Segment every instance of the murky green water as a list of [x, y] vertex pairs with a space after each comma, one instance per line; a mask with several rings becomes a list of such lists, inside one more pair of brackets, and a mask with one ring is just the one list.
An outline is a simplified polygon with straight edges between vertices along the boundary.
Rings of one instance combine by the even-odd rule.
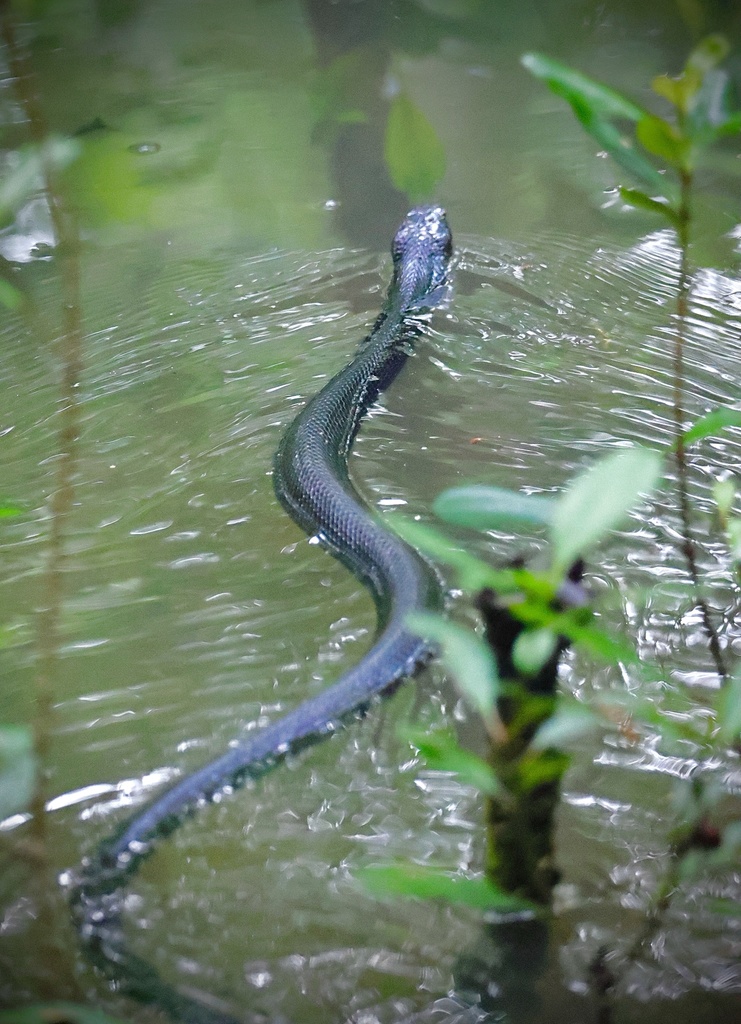
[[[448, 169], [435, 197], [447, 207], [457, 246], [457, 291], [395, 387], [369, 418], [356, 444], [351, 468], [371, 501], [423, 513], [441, 488], [472, 479], [551, 492], [599, 453], [627, 441], [668, 444], [671, 412], [668, 327], [676, 262], [670, 239], [649, 218], [621, 207], [608, 161], [598, 160], [562, 105], [519, 68], [520, 53], [539, 48], [646, 98], [643, 86], [657, 71], [677, 69], [693, 38], [676, 5], [435, 2], [121, 2], [55, 3], [28, 36], [49, 125], [66, 134], [95, 123], [70, 186], [81, 208], [85, 341], [79, 474], [69, 532], [54, 732], [51, 819], [56, 866], [67, 869], [161, 784], [218, 753], [241, 729], [275, 717], [358, 661], [374, 630], [373, 606], [354, 579], [304, 538], [276, 504], [270, 478], [272, 452], [293, 413], [352, 353], [380, 305], [388, 274], [387, 241], [409, 201], [391, 188], [383, 167], [383, 124], [388, 97], [403, 89], [424, 111], [444, 143]], [[395, 735], [394, 723], [412, 711], [435, 722], [456, 700], [435, 672], [401, 692], [376, 715], [250, 791], [202, 811], [158, 850], [129, 890], [132, 943], [170, 979], [224, 1001], [236, 1014], [274, 1021], [578, 1021], [594, 1019], [584, 980], [597, 947], [623, 941], [636, 930], [664, 865], [673, 782], [692, 771], [698, 750], [665, 756], [653, 740], [590, 739], [576, 749], [558, 830], [563, 906], [549, 946], [537, 954], [537, 935], [502, 960], [467, 912], [417, 904], [377, 904], [359, 891], [351, 876], [359, 865], [396, 858], [463, 866], [478, 857], [480, 810], [472, 794], [450, 779], [424, 771]], [[42, 204], [35, 202], [0, 239], [0, 247], [31, 302], [23, 318], [4, 313], [0, 340], [2, 492], [34, 511], [3, 525], [1, 621], [11, 642], [2, 652], [4, 721], [30, 721], [36, 670], [35, 613], [41, 604], [57, 426], [60, 314], [56, 263], [37, 245], [50, 238]], [[739, 899], [739, 871], [686, 886], [655, 939], [655, 963], [636, 965], [619, 990], [619, 1020], [637, 1020], [649, 1010], [656, 1020], [736, 1021], [741, 985], [739, 918], [713, 912], [713, 898]], [[677, 555], [675, 500], [668, 490], [602, 552], [589, 580], [608, 623], [637, 633], [643, 655], [675, 658], [669, 686], [714, 686]], [[690, 416], [739, 397], [741, 293], [738, 277], [738, 156], [729, 146], [709, 173], [710, 209], [701, 211], [696, 293], [688, 355]], [[0, 1002], [11, 1005], [39, 995], [26, 869], [9, 862], [2, 883]], [[740, 464], [740, 434], [731, 432], [693, 454], [692, 480], [706, 509], [713, 477]], [[581, 695], [637, 687], [637, 681], [577, 659], [565, 666], [564, 687]], [[718, 538], [710, 535], [703, 569], [728, 620], [738, 598]], [[332, 62], [364, 115], [327, 128]], [[79, 959], [84, 991], [127, 1019], [145, 1019]], [[471, 961], [492, 958], [489, 1010], [470, 1007]], [[723, 25], [739, 48], [738, 14], [722, 3], [706, 10], [707, 28]], [[710, 766], [737, 799], [741, 783], [737, 760]], [[496, 558], [538, 545], [502, 535], [492, 539]], [[702, 715], [702, 690], [688, 690], [683, 713]], [[7, 85], [0, 99], [8, 123], [18, 119]], [[17, 816], [2, 826], [8, 843], [24, 833]], [[741, 650], [736, 627], [722, 629], [731, 650]], [[18, 126], [5, 129], [8, 146], [18, 143]]]

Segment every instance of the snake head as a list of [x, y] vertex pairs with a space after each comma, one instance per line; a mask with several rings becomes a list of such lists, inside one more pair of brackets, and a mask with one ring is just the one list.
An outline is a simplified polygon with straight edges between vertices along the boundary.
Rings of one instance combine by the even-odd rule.
[[438, 206], [416, 207], [409, 212], [395, 234], [391, 250], [394, 263], [394, 281], [392, 287], [398, 289], [402, 310], [431, 308], [439, 302], [447, 280], [448, 266], [452, 252], [452, 238], [444, 210]]

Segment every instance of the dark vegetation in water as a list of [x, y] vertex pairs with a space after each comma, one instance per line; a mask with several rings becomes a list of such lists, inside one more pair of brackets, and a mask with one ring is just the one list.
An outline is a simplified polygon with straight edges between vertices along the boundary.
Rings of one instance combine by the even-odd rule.
[[[683, 344], [691, 302], [690, 246], [697, 159], [714, 140], [739, 129], [739, 116], [730, 107], [722, 69], [723, 43], [714, 38], [695, 50], [679, 78], [657, 78], [655, 91], [669, 103], [674, 115], [663, 120], [621, 95], [545, 58], [531, 54], [527, 65], [571, 103], [580, 122], [640, 185], [620, 190], [624, 201], [654, 214], [675, 230], [680, 257], [674, 329], [674, 441], [672, 457], [675, 461], [682, 529], [680, 542], [706, 635], [708, 656], [722, 682], [703, 729], [677, 721], [641, 698], [591, 706], [554, 695], [558, 658], [571, 645], [608, 664], [627, 663], [650, 679], [653, 667], [640, 664], [631, 646], [599, 629], [576, 568], [628, 508], [657, 485], [662, 457], [634, 447], [573, 481], [558, 503], [489, 490], [442, 495], [435, 510], [456, 528], [541, 527], [550, 532], [552, 560], [545, 568], [518, 564], [495, 569], [454, 543], [413, 523], [399, 528], [408, 538], [454, 569], [481, 614], [486, 630], [486, 644], [446, 621], [419, 622], [437, 640], [466, 700], [481, 718], [489, 742], [482, 758], [460, 747], [452, 732], [410, 732], [410, 739], [430, 767], [453, 772], [483, 793], [486, 840], [479, 860], [483, 873], [467, 877], [447, 867], [427, 871], [395, 864], [368, 868], [364, 879], [375, 891], [458, 901], [501, 917], [488, 934], [501, 955], [498, 970], [526, 986], [539, 977], [539, 953], [548, 942], [548, 912], [559, 871], [552, 825], [569, 756], [560, 749], [587, 730], [614, 728], [627, 742], [645, 728], [657, 729], [666, 748], [689, 741], [703, 751], [705, 761], [738, 748], [741, 731], [741, 677], [718, 637], [712, 600], [704, 594], [692, 521], [697, 517], [687, 479], [686, 448], [719, 431], [741, 424], [739, 410], [722, 407], [689, 426], [684, 408]], [[68, 945], [59, 945], [66, 913], [52, 875], [45, 813], [54, 670], [59, 651], [67, 525], [73, 506], [79, 411], [76, 395], [83, 366], [78, 231], [65, 194], [64, 170], [80, 155], [74, 136], [105, 136], [110, 127], [100, 119], [89, 120], [67, 138], [48, 136], [32, 77], [16, 39], [11, 4], [2, 10], [5, 51], [30, 138], [0, 187], [0, 208], [8, 220], [31, 193], [42, 187], [51, 213], [60, 292], [58, 446], [48, 520], [48, 554], [38, 626], [37, 706], [31, 731], [5, 725], [0, 732], [2, 818], [27, 807], [32, 821], [16, 852], [31, 867], [36, 883], [41, 998], [81, 999]], [[433, 126], [404, 90], [381, 101], [376, 87], [387, 67], [337, 39], [323, 55], [315, 89], [316, 135], [331, 147], [339, 181], [351, 188], [342, 168], [363, 145], [368, 164], [382, 162], [389, 195], [383, 218], [358, 216], [363, 196], [346, 196], [338, 214], [350, 240], [357, 231], [365, 245], [374, 230], [383, 246], [407, 202], [426, 198], [443, 176], [447, 156]], [[667, 841], [667, 866], [642, 925], [619, 949], [604, 948], [595, 956], [588, 981], [596, 997], [600, 1021], [619, 1020], [610, 1002], [635, 961], [651, 955], [650, 942], [672, 898], [684, 882], [702, 872], [732, 870], [741, 847], [741, 811], [698, 770], [688, 783]], [[381, 33], [401, 30], [408, 42], [432, 52], [445, 31], [422, 6], [404, 5], [402, 22], [374, 28]], [[105, 1024], [103, 1013], [66, 1000], [39, 1009], [15, 1010], [1, 1018], [16, 1024], [69, 1020], [85, 1024]], [[741, 526], [732, 482], [720, 478], [714, 495], [735, 571], [741, 563]], [[484, 990], [497, 978], [461, 957], [461, 987]], [[8, 309], [22, 309], [24, 294], [6, 277], [0, 278], [0, 299]], [[22, 503], [9, 496], [0, 508], [2, 518], [22, 515]], [[310, 18], [322, 19], [323, 4], [307, 3]], [[637, 142], [622, 133], [624, 122], [635, 125]], [[355, 126], [381, 124], [375, 136]], [[382, 113], [366, 108], [370, 102], [382, 104]], [[127, 4], [114, 5], [123, 19]]]

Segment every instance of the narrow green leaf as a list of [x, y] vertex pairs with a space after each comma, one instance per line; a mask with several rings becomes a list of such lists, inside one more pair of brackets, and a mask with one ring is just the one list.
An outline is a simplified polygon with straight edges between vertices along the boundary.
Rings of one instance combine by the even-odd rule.
[[659, 214], [669, 221], [676, 229], [679, 225], [679, 216], [676, 210], [665, 200], [659, 200], [649, 197], [646, 193], [639, 190], [620, 186], [618, 191], [625, 202], [632, 206]]
[[465, 551], [429, 525], [398, 515], [387, 518], [388, 524], [410, 545], [422, 551], [435, 560], [450, 566], [456, 570], [462, 588], [473, 593], [488, 587], [503, 595], [515, 593], [521, 589], [518, 581], [519, 573], [513, 570], [497, 570]]
[[35, 775], [35, 760], [33, 754], [31, 733], [29, 729], [20, 726], [2, 725], [0, 729], [0, 820], [25, 809], [30, 801], [33, 790]]
[[526, 676], [535, 676], [552, 656], [556, 648], [558, 641], [557, 634], [550, 628], [538, 628], [523, 631], [517, 638], [513, 647], [512, 654], [514, 665], [519, 672]]
[[391, 179], [396, 188], [408, 195], [414, 203], [429, 198], [445, 173], [445, 153], [444, 148], [433, 127], [424, 114], [409, 97], [402, 93], [395, 97], [390, 107], [386, 129], [384, 155]]
[[472, 786], [480, 792], [490, 797], [511, 798], [489, 764], [473, 753], [460, 747], [454, 734], [449, 730], [437, 730], [432, 732], [409, 728], [400, 730], [403, 737], [417, 749], [430, 769], [455, 773], [464, 784]]
[[684, 443], [688, 444], [700, 439], [718, 434], [723, 430], [729, 427], [741, 427], [741, 409], [722, 407], [708, 413], [702, 417], [683, 434]]
[[552, 91], [571, 102], [576, 99], [585, 107], [602, 115], [637, 121], [647, 112], [628, 97], [596, 80], [568, 66], [539, 53], [532, 52], [524, 54], [521, 58], [522, 65], [536, 77], [546, 82]]
[[523, 65], [533, 74], [547, 83], [551, 90], [569, 102], [574, 113], [586, 131], [607, 151], [622, 169], [651, 187], [652, 191], [662, 192], [668, 185], [658, 172], [636, 149], [631, 142], [611, 121], [615, 118], [637, 122], [647, 115], [647, 111], [619, 92], [569, 67], [538, 53], [529, 53], [520, 58]]
[[577, 117], [584, 128], [616, 162], [622, 169], [646, 185], [653, 191], [662, 194], [667, 191], [669, 184], [654, 166], [642, 156], [630, 140], [619, 131], [614, 125], [586, 110], [582, 110], [576, 102], [572, 106]]
[[448, 489], [439, 495], [432, 506], [435, 514], [446, 521], [456, 525], [483, 530], [517, 526], [546, 525], [550, 523], [555, 506], [555, 499], [539, 495], [528, 495], [493, 486], [481, 485], [470, 485]]
[[555, 714], [540, 726], [531, 741], [530, 746], [532, 750], [544, 750], [551, 747], [558, 747], [594, 731], [601, 722], [591, 709], [584, 705], [576, 704], [566, 707], [558, 706]]
[[493, 656], [486, 644], [473, 632], [431, 613], [415, 613], [407, 616], [407, 624], [410, 629], [422, 636], [440, 645], [443, 664], [452, 676], [460, 693], [477, 712], [487, 720], [494, 714], [500, 687], [497, 669]]
[[528, 901], [499, 889], [485, 878], [466, 876], [432, 867], [407, 864], [379, 865], [365, 867], [356, 872], [356, 876], [366, 890], [377, 897], [400, 896], [429, 900], [442, 900], [446, 902], [463, 905], [482, 911], [491, 911], [508, 914], [517, 913], [537, 914], [539, 908]]
[[573, 562], [600, 541], [610, 531], [615, 528], [642, 495], [650, 494], [658, 482], [662, 469], [663, 461], [659, 453], [645, 448], [633, 447], [604, 456], [588, 470], [572, 481], [558, 503], [551, 530], [553, 549], [554, 568], [561, 573], [566, 572]]
[[682, 137], [676, 128], [668, 122], [651, 114], [645, 114], [638, 123], [636, 127], [636, 135], [639, 141], [647, 151], [665, 161], [673, 167], [681, 168], [685, 166], [690, 147], [689, 142], [686, 138]]

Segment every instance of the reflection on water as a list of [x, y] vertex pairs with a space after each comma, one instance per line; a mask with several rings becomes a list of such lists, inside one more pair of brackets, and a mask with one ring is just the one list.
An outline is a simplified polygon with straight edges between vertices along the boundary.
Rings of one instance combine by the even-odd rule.
[[[418, 100], [446, 143], [449, 172], [441, 188], [459, 246], [456, 291], [396, 386], [363, 427], [350, 467], [381, 509], [424, 513], [442, 487], [476, 479], [535, 492], [554, 492], [603, 450], [635, 440], [667, 448], [671, 438], [670, 320], [677, 259], [669, 235], [605, 202], [606, 172], [563, 114], [517, 68], [520, 49], [558, 44], [559, 55], [635, 91], [686, 46], [674, 16], [645, 13], [657, 34], [637, 33], [632, 9], [575, 5], [575, 22], [561, 24], [556, 5], [508, 5], [475, 21], [475, 4], [352, 5], [355, 21], [320, 3], [231, 4], [221, 0], [203, 21], [199, 4], [150, 3], [110, 23], [78, 26], [79, 37], [35, 52], [52, 118], [68, 131], [98, 116], [111, 129], [91, 137], [91, 154], [137, 175], [147, 212], [91, 217], [84, 256], [87, 339], [82, 395], [82, 455], [69, 546], [50, 811], [59, 870], [67, 868], [160, 786], [221, 750], [243, 728], [254, 728], [333, 680], [360, 657], [374, 628], [371, 601], [341, 567], [310, 544], [276, 505], [269, 474], [277, 438], [296, 410], [349, 356], [379, 307], [388, 271], [386, 242], [403, 202], [382, 181], [383, 87], [399, 83]], [[351, 873], [368, 861], [404, 859], [466, 867], [477, 860], [480, 808], [454, 779], [424, 771], [394, 734], [395, 721], [413, 713], [430, 723], [459, 708], [435, 672], [417, 687], [404, 689], [375, 716], [250, 790], [203, 811], [160, 848], [133, 885], [127, 904], [132, 942], [168, 978], [269, 1020], [372, 1022], [585, 1019], [587, 967], [599, 947], [625, 942], [636, 931], [665, 864], [673, 785], [697, 767], [699, 750], [661, 750], [656, 737], [584, 740], [567, 780], [558, 842], [564, 875], [560, 914], [549, 937], [487, 934], [470, 914], [436, 906], [377, 904], [357, 889]], [[35, 655], [32, 640], [54, 447], [57, 366], [50, 347], [59, 317], [53, 262], [34, 258], [22, 272], [32, 305], [23, 321], [6, 316], [1, 335], [3, 492], [33, 510], [3, 526], [4, 719], [28, 721]], [[686, 717], [704, 715], [703, 687], [713, 686], [676, 547], [677, 509], [670, 484], [596, 558], [589, 580], [602, 613], [615, 630], [636, 634], [642, 655], [676, 670], [647, 691]], [[736, 1019], [723, 994], [741, 990], [737, 920], [713, 908], [739, 896], [737, 873], [685, 885], [654, 942], [655, 963], [634, 966], [619, 994], [621, 1021], [637, 1019], [649, 995], [675, 999], [686, 1019]], [[687, 353], [689, 417], [737, 397], [741, 287], [721, 259], [697, 274]], [[0, 1000], [10, 1004], [36, 995], [24, 871], [13, 865], [3, 873]], [[350, 133], [316, 134], [316, 76], [363, 43], [358, 79], [376, 98]], [[731, 619], [739, 596], [710, 518], [699, 524], [704, 543], [702, 567], [727, 645], [740, 648]], [[692, 486], [704, 511], [714, 476], [739, 464], [739, 433], [730, 431], [691, 450]], [[564, 687], [584, 697], [644, 688], [641, 680], [575, 659], [564, 670]], [[496, 533], [487, 548], [494, 559], [535, 553], [543, 542]], [[85, 986], [128, 1019], [137, 1015], [81, 962]], [[736, 761], [703, 766], [737, 796], [741, 786]], [[539, 949], [539, 990], [525, 1000], [521, 972]], [[657, 1021], [677, 1016], [678, 1005], [656, 999], [650, 1009]], [[21, 816], [3, 823], [6, 839], [22, 835]], [[67, 101], [48, 84], [69, 82]], [[143, 139], [160, 149], [129, 153]]]

